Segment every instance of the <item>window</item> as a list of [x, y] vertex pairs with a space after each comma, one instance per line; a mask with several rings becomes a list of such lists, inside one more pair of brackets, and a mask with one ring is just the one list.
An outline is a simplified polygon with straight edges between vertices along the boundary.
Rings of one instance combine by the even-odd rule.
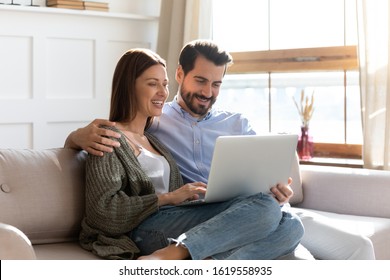
[[229, 70], [224, 80], [217, 104], [245, 114], [250, 119], [258, 132], [283, 132], [300, 133], [300, 119], [292, 98], [299, 100], [301, 91], [315, 94], [315, 111], [309, 127], [315, 142], [315, 156], [361, 158], [362, 130], [361, 126], [359, 76], [357, 57], [357, 33], [354, 0], [243, 0], [237, 1], [213, 0], [213, 39], [222, 44], [233, 56], [234, 64]]

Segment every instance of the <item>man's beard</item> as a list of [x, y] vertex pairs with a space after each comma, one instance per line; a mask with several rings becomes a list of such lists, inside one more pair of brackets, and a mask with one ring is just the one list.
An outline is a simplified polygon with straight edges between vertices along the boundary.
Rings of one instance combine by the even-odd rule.
[[[193, 113], [197, 115], [204, 116], [208, 113], [212, 106], [216, 101], [216, 98], [213, 96], [209, 98], [207, 98], [202, 95], [198, 93], [196, 93], [186, 92], [185, 89], [181, 88], [180, 90], [180, 94], [188, 109]], [[207, 106], [199, 104], [196, 100], [196, 99], [200, 97], [202, 99], [206, 99], [209, 101], [209, 105]]]

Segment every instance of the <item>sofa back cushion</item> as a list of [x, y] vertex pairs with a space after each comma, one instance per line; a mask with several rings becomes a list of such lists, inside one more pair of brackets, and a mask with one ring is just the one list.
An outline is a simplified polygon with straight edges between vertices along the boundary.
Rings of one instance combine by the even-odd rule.
[[33, 244], [39, 244], [72, 240], [78, 238], [81, 220], [84, 212], [84, 178], [86, 153], [70, 149], [58, 148], [43, 150], [16, 150], [0, 149], [0, 221], [14, 226], [24, 232]]

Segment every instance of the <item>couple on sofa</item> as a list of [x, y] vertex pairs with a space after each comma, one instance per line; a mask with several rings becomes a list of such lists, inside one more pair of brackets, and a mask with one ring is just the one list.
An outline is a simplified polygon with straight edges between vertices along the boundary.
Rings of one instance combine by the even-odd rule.
[[[86, 214], [83, 220], [80, 240], [82, 247], [104, 258], [176, 259], [276, 259], [293, 251], [299, 243], [304, 231], [300, 219], [281, 206], [287, 202], [293, 194], [289, 185], [279, 184], [271, 189], [272, 195], [262, 194], [240, 197], [224, 202], [198, 206], [174, 206], [184, 201], [195, 199], [205, 192], [214, 142], [219, 135], [255, 134], [248, 121], [239, 114], [215, 110], [212, 106], [215, 102], [227, 68], [232, 60], [229, 54], [210, 41], [199, 40], [188, 43], [182, 50], [176, 74], [179, 90], [175, 100], [165, 105], [168, 94], [168, 83], [165, 61], [149, 50], [135, 49], [127, 51], [118, 62], [113, 79], [109, 121], [96, 120], [86, 127], [71, 133], [64, 146], [89, 151], [86, 173]], [[350, 250], [352, 255], [359, 259], [372, 258], [374, 253], [346, 246], [338, 250]]]

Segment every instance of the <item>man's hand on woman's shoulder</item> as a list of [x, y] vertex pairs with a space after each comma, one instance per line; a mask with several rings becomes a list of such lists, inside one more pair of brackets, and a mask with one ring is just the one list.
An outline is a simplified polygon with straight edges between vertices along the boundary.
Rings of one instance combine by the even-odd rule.
[[110, 121], [102, 119], [96, 119], [86, 126], [78, 129], [72, 132], [67, 138], [64, 147], [82, 150], [84, 150], [93, 155], [99, 156], [103, 156], [104, 152], [112, 152], [114, 147], [119, 147], [120, 145], [118, 141], [113, 140], [107, 137], [120, 138], [121, 135], [109, 129], [102, 128], [102, 126], [115, 126], [115, 122]]

